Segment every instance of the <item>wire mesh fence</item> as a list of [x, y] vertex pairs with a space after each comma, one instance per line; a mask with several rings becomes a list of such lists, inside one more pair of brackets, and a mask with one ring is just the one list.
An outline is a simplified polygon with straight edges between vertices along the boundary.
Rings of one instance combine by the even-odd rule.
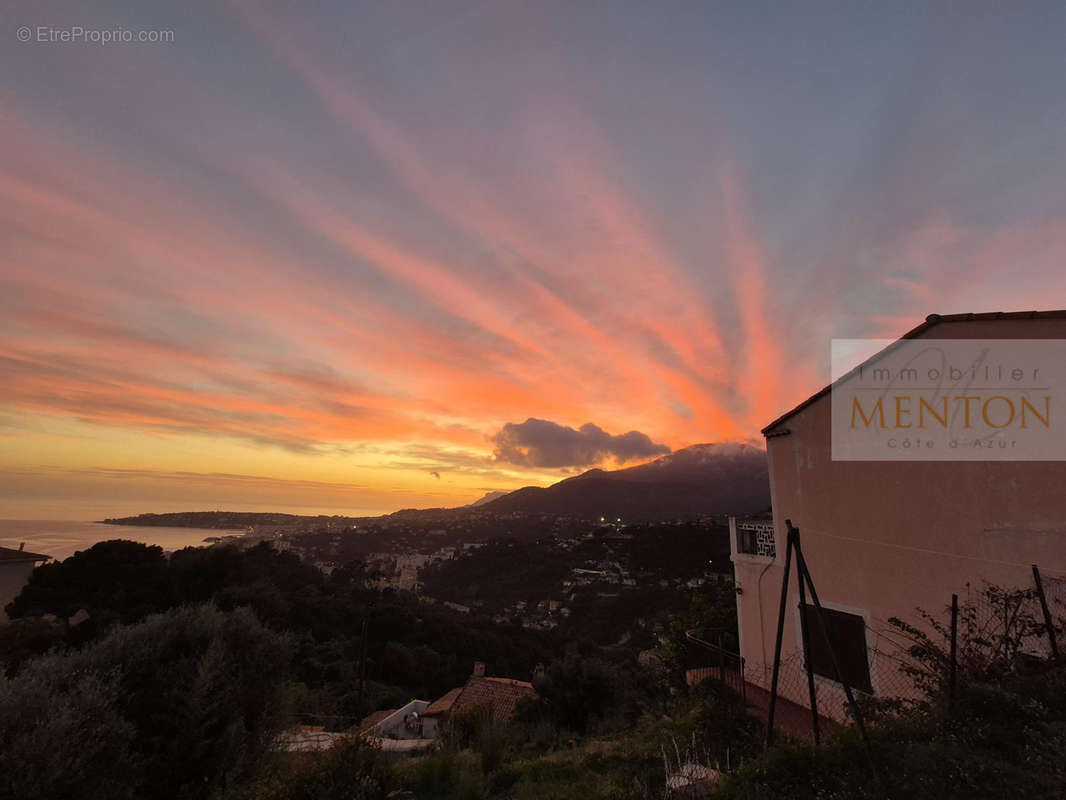
[[1046, 574], [1042, 574], [1044, 589], [1048, 602], [1053, 614], [1060, 619], [1066, 618], [1066, 576], [1061, 577]]
[[[946, 594], [943, 606], [935, 609], [901, 609], [900, 617], [866, 622], [864, 662], [859, 665], [869, 679], [848, 681], [865, 716], [874, 720], [912, 708], [950, 707], [956, 695], [972, 683], [996, 684], [1062, 657], [1066, 636], [1066, 576], [1034, 570], [1033, 585], [1010, 589], [986, 584], [967, 586], [952, 605], [952, 595]], [[811, 678], [803, 647], [783, 648], [778, 664], [777, 695], [774, 723], [777, 728], [793, 736], [806, 736], [813, 727], [812, 709], [816, 707], [822, 732], [850, 722], [852, 716], [839, 675], [825, 664], [812, 663]], [[773, 664], [742, 663], [749, 706], [767, 706]], [[823, 633], [813, 624], [808, 635], [812, 641]], [[716, 672], [709, 669], [704, 677], [717, 678]]]

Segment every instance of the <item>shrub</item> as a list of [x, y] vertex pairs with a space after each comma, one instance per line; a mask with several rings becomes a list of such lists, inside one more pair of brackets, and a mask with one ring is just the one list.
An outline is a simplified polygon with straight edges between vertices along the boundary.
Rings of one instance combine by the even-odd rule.
[[294, 754], [279, 757], [254, 783], [228, 794], [226, 800], [384, 800], [392, 789], [394, 780], [382, 753], [373, 743], [360, 736], [353, 736], [342, 740], [329, 750], [322, 752]]
[[750, 764], [733, 775], [717, 798], [873, 798], [904, 797], [970, 800], [992, 800], [1004, 797], [1059, 798], [1066, 772], [1066, 720], [1052, 713], [1037, 697], [1057, 691], [1063, 680], [1060, 669], [1026, 681], [1027, 694], [988, 684], [970, 684], [961, 692], [952, 715], [911, 713], [906, 719], [887, 722], [871, 730], [871, 742], [882, 780], [875, 780], [868, 769], [862, 743], [855, 729], [848, 729], [821, 747], [780, 745], [765, 758]]
[[0, 796], [6, 800], [118, 800], [135, 797], [135, 786], [127, 779], [130, 773], [138, 771], [142, 763], [134, 755], [135, 727], [119, 713], [116, 702], [118, 681], [116, 673], [80, 674], [58, 659], [44, 661], [17, 681], [0, 679]]
[[63, 644], [66, 625], [58, 621], [51, 621], [38, 617], [15, 619], [6, 624], [0, 625], [0, 662], [7, 677], [13, 677], [25, 662]]
[[[1027, 654], [1027, 649], [1046, 634], [1043, 622], [1035, 617], [1035, 591], [1031, 589], [1006, 590], [994, 585], [986, 585], [976, 596], [959, 605], [955, 678], [959, 687], [969, 683], [999, 683], [1035, 669], [1041, 670], [1040, 660]], [[946, 704], [949, 692], [951, 627], [938, 616], [920, 608], [916, 612], [925, 624], [920, 626], [893, 617], [888, 621], [900, 641], [895, 642], [906, 656], [900, 663], [900, 672], [909, 677], [920, 694], [920, 698], [864, 698], [862, 702], [865, 712], [875, 721], [916, 713], [925, 713]]]
[[692, 688], [691, 693], [697, 702], [694, 718], [696, 734], [700, 743], [714, 763], [709, 765], [734, 766], [763, 752], [765, 740], [765, 725], [748, 713], [743, 700], [729, 688], [714, 680], [708, 680]]
[[[633, 674], [622, 667], [595, 657], [583, 657], [571, 651], [563, 659], [554, 661], [545, 670], [534, 677], [534, 685], [539, 697], [539, 712], [548, 716], [558, 729], [582, 733], [603, 731], [624, 726], [638, 715], [640, 710], [640, 689]], [[531, 710], [534, 718], [538, 712], [536, 708]], [[530, 719], [530, 713], [526, 712], [526, 720]]]
[[[224, 614], [211, 606], [197, 606], [154, 616], [137, 625], [114, 628], [105, 638], [74, 654], [46, 656], [29, 663], [15, 679], [0, 679], [0, 741], [5, 743], [2, 759], [15, 759], [30, 744], [39, 755], [27, 754], [0, 772], [0, 798], [63, 797], [63, 787], [73, 786], [77, 797], [150, 797], [157, 800], [204, 798], [257, 770], [278, 728], [278, 695], [286, 670], [288, 651], [286, 639], [264, 628], [247, 608]], [[55, 786], [53, 794], [29, 791], [28, 786]]]
[[445, 751], [418, 760], [400, 768], [400, 775], [403, 785], [414, 793], [419, 800], [482, 800], [488, 795], [482, 769], [471, 754]]

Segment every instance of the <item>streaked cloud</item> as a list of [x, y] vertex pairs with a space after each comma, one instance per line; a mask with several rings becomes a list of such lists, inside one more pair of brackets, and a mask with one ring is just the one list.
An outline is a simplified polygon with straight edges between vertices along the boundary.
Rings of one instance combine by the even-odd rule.
[[[236, 2], [221, 7], [78, 7], [79, 25], [175, 28], [168, 46], [0, 48], [0, 466], [292, 477], [350, 489], [359, 509], [475, 500], [481, 487], [514, 488], [560, 476], [561, 470], [615, 463], [705, 441], [743, 441], [828, 378], [828, 339], [898, 335], [932, 312], [1046, 307], [1066, 291], [1065, 102], [1058, 88], [1061, 26], [855, 8], [828, 18], [786, 9], [768, 17], [730, 6], [614, 4], [609, 20], [595, 6], [511, 2], [316, 8]], [[350, 491], [289, 484], [273, 496], [298, 504], [300, 492], [347, 504]], [[163, 499], [183, 480], [203, 491], [207, 478], [136, 477]], [[59, 24], [75, 9], [46, 3], [34, 24]], [[118, 492], [120, 473], [77, 479]]]

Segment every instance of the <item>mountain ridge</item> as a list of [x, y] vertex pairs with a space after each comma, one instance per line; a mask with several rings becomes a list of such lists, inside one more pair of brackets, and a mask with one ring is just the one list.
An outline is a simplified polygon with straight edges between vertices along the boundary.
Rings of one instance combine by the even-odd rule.
[[641, 465], [613, 470], [595, 468], [545, 487], [524, 487], [481, 505], [481, 510], [499, 513], [543, 513], [642, 520], [688, 517], [711, 514], [746, 514], [763, 512], [770, 507], [768, 468], [765, 451], [745, 444], [711, 443], [689, 446]]

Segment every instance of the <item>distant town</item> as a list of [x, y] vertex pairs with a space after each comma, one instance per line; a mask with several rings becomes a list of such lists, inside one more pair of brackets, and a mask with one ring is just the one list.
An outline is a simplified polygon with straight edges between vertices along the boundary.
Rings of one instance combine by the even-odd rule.
[[244, 532], [204, 537], [207, 544], [223, 543], [248, 549], [266, 541], [277, 551], [293, 553], [326, 575], [355, 560], [365, 565], [374, 587], [414, 593], [426, 604], [438, 604], [460, 613], [480, 612], [500, 623], [517, 623], [527, 628], [549, 630], [566, 624], [576, 610], [584, 621], [592, 606], [608, 604], [626, 595], [637, 599], [678, 593], [707, 585], [731, 585], [728, 518], [719, 514], [657, 523], [629, 522], [619, 517], [593, 518], [520, 512], [500, 514], [474, 508], [402, 513], [372, 518], [219, 512], [152, 514], [104, 521], [116, 525], [161, 525]]

